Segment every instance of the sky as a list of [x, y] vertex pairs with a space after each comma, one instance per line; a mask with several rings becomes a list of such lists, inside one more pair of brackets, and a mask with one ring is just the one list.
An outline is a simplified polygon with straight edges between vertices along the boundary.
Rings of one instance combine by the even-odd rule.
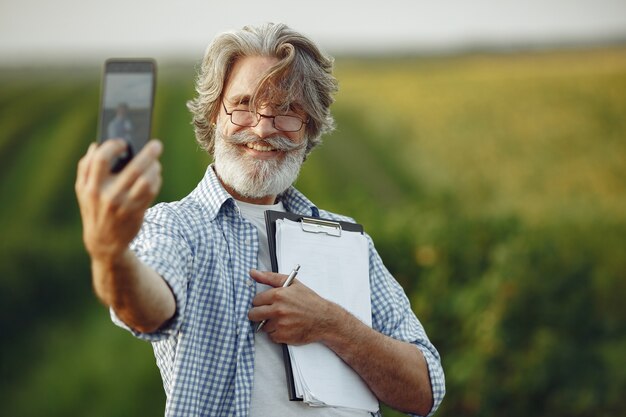
[[305, 2], [277, 0], [250, 1], [236, 0], [185, 0], [171, 1], [149, 0], [109, 0], [103, 1], [81, 0], [0, 0], [0, 65], [30, 61], [100, 60], [110, 56], [136, 56], [200, 58], [211, 39], [219, 33], [246, 25], [268, 22], [282, 22], [311, 37], [328, 53], [365, 53], [450, 50], [479, 45], [507, 47], [522, 44], [561, 43], [591, 43], [614, 38], [626, 40], [626, 0], [389, 0], [316, 0]]

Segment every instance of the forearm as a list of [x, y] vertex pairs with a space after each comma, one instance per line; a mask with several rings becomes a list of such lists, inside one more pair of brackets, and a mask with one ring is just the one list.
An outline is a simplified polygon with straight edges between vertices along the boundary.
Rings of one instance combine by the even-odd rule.
[[94, 290], [100, 299], [107, 305], [113, 308], [119, 318], [135, 330], [142, 332], [152, 332], [160, 327], [174, 315], [176, 307], [174, 297], [171, 290], [165, 281], [153, 270], [138, 260], [132, 251], [127, 250], [113, 260], [105, 260], [91, 259]]
[[356, 371], [371, 389], [378, 399], [388, 405], [401, 411], [414, 413], [425, 416], [430, 412], [433, 404], [433, 398], [430, 383], [427, 364], [420, 350], [411, 344], [393, 339], [375, 331], [341, 308], [339, 308], [334, 320], [329, 323], [330, 327], [322, 341]]
[[416, 346], [390, 338], [370, 328], [340, 306], [322, 298], [298, 281], [286, 288], [280, 288], [287, 275], [256, 271], [251, 271], [251, 277], [261, 283], [270, 285], [276, 288], [261, 293], [254, 298], [253, 306], [248, 315], [250, 320], [257, 322], [268, 320], [264, 328], [273, 342], [297, 345], [319, 342], [323, 343], [332, 350], [357, 372], [379, 400], [401, 411], [424, 415], [429, 413], [433, 405], [433, 398], [428, 369], [424, 356]]

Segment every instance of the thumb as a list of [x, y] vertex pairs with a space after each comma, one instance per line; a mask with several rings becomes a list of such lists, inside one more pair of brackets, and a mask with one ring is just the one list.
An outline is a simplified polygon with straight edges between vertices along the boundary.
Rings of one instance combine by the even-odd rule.
[[250, 270], [250, 275], [256, 282], [274, 287], [281, 287], [286, 280], [287, 279], [287, 275], [264, 271], [259, 271], [255, 269]]

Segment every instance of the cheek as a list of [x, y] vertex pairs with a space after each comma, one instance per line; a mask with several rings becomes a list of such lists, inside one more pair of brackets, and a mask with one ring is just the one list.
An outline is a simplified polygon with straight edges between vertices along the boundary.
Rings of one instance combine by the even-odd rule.
[[288, 139], [295, 143], [300, 143], [304, 141], [304, 130], [302, 130], [298, 132], [284, 133], [284, 134]]
[[242, 128], [233, 124], [228, 122], [228, 120], [221, 118], [220, 118], [217, 123], [216, 129], [220, 132], [225, 136], [229, 137], [241, 130]]

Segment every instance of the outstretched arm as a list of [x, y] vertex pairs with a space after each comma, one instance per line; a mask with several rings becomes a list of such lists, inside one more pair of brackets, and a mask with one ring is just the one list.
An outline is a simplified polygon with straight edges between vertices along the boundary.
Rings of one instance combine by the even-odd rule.
[[83, 240], [91, 261], [93, 286], [97, 295], [106, 305], [111, 306], [124, 322], [138, 331], [147, 332], [156, 330], [175, 314], [175, 299], [166, 282], [154, 271], [140, 262], [130, 250], [129, 245], [140, 229], [145, 212], [158, 193], [161, 185], [160, 165], [158, 158], [163, 150], [159, 141], [150, 141], [121, 172], [115, 174], [110, 171], [111, 161], [125, 150], [126, 144], [121, 140], [108, 140], [99, 146], [92, 144], [78, 165], [75, 187], [80, 209], [83, 226]]

